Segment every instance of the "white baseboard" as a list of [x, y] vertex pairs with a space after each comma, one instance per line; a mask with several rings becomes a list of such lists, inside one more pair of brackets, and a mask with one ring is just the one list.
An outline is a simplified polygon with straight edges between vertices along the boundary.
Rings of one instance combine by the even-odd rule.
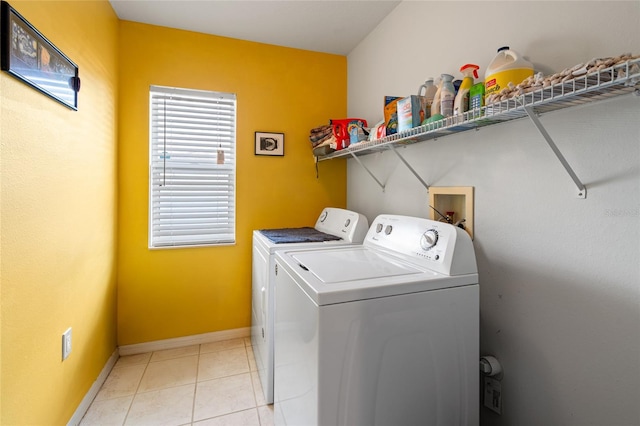
[[119, 354], [122, 356], [151, 352], [160, 350], [178, 348], [198, 344], [208, 343], [231, 339], [249, 337], [250, 335], [250, 327], [241, 328], [181, 337], [141, 343], [128, 345], [119, 346]]
[[108, 360], [97, 378], [77, 408], [67, 424], [67, 426], [76, 426], [79, 424], [86, 413], [97, 394], [101, 388], [119, 357], [119, 352], [117, 347]]

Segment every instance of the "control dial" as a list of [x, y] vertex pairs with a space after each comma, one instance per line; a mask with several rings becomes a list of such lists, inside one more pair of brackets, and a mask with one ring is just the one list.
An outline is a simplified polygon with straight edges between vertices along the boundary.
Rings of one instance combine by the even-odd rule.
[[323, 211], [319, 219], [321, 221], [319, 222], [324, 222], [326, 219], [328, 215], [328, 212], [327, 211]]
[[428, 229], [422, 236], [420, 242], [420, 244], [423, 250], [428, 250], [435, 246], [438, 240], [438, 234], [437, 230], [433, 229]]

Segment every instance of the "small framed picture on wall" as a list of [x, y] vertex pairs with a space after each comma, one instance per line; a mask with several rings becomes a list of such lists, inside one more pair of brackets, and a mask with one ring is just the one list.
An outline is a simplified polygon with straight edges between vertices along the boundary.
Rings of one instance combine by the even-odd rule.
[[284, 133], [255, 132], [255, 155], [276, 156], [284, 156]]

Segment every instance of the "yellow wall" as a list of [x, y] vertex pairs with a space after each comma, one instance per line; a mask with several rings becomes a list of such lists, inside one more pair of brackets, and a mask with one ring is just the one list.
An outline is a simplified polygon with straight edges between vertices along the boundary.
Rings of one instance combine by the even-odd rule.
[[[1, 424], [38, 425], [66, 424], [116, 347], [116, 286], [115, 282], [116, 218], [116, 116], [118, 19], [107, 1], [78, 2], [28, 1], [11, 0], [11, 4], [28, 20], [79, 66], [82, 85], [79, 97], [79, 111], [73, 111], [45, 96], [5, 73], [0, 73], [1, 175], [1, 301], [2, 305]], [[69, 327], [73, 327], [73, 349], [69, 359], [61, 362], [61, 335]]]
[[[316, 179], [316, 172], [308, 140], [309, 129], [333, 118], [343, 118], [346, 113], [346, 57], [316, 53], [123, 21], [120, 25], [119, 64], [119, 180], [118, 343], [124, 345], [250, 326], [251, 262], [251, 235], [254, 228], [312, 225], [322, 208], [328, 206], [344, 207], [346, 203], [346, 167], [343, 160], [319, 163], [320, 179]], [[238, 112], [237, 135], [237, 243], [233, 246], [180, 249], [148, 250], [147, 245], [148, 206], [148, 102], [150, 85], [157, 85], [237, 93]], [[285, 157], [255, 157], [254, 152], [254, 131], [285, 132]]]

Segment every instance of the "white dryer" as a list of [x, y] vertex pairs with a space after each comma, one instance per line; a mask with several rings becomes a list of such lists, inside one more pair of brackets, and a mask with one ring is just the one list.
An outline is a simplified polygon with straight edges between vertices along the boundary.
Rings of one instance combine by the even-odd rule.
[[473, 243], [466, 232], [449, 224], [405, 216], [381, 215], [372, 224], [362, 245], [308, 250], [287, 250], [276, 253], [275, 384], [275, 425], [371, 426], [376, 425], [477, 425], [479, 420], [479, 286]]
[[252, 314], [251, 337], [257, 368], [266, 402], [273, 404], [273, 353], [274, 349], [273, 340], [274, 298], [272, 287], [275, 279], [274, 254], [280, 250], [316, 247], [343, 246], [349, 244], [361, 244], [368, 230], [368, 222], [365, 216], [349, 210], [327, 207], [321, 212], [314, 227], [257, 230], [253, 231], [252, 274]]

